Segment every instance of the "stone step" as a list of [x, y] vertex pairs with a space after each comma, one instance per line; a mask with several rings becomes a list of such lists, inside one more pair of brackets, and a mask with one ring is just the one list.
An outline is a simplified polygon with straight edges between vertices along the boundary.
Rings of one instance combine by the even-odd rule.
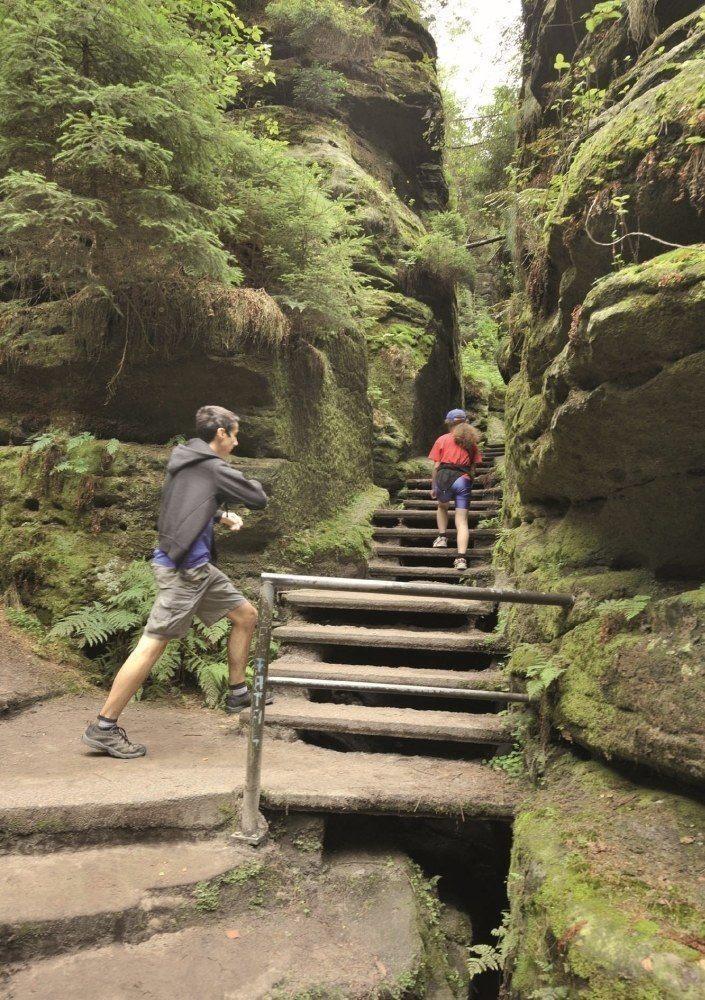
[[188, 906], [190, 892], [196, 883], [212, 879], [252, 860], [251, 849], [221, 837], [195, 842], [184, 840], [159, 844], [145, 843], [66, 850], [49, 854], [13, 854], [0, 857], [0, 959], [15, 961], [53, 953], [69, 944], [73, 947], [94, 941], [97, 936], [123, 939], [146, 931], [150, 921], [158, 914], [161, 921], [178, 916]]
[[508, 650], [505, 641], [498, 636], [471, 629], [462, 631], [446, 630], [387, 628], [369, 628], [360, 626], [336, 625], [324, 625], [308, 623], [293, 623], [273, 628], [272, 635], [278, 642], [303, 645], [333, 645], [375, 648], [405, 649], [419, 651], [443, 651], [489, 653], [504, 653]]
[[[413, 479], [407, 480], [405, 485], [401, 492], [402, 494], [408, 490], [430, 490], [431, 486], [431, 481], [428, 477], [424, 479]], [[476, 498], [486, 498], [489, 496], [495, 496], [502, 493], [502, 486], [498, 486], [473, 488], [472, 496]]]
[[490, 614], [493, 609], [493, 604], [448, 598], [426, 597], [392, 594], [381, 594], [358, 592], [307, 590], [284, 591], [281, 596], [285, 603], [296, 608], [341, 609], [339, 610], [443, 614], [475, 617]]
[[[437, 528], [382, 527], [381, 527], [374, 525], [374, 538], [396, 538], [413, 540], [434, 539], [438, 536]], [[489, 528], [469, 529], [469, 536], [471, 540], [487, 539], [492, 540], [496, 539], [499, 533], [497, 529]], [[450, 541], [455, 540], [456, 534], [455, 529], [448, 529], [447, 536]]]
[[[472, 713], [378, 707], [310, 702], [300, 698], [279, 697], [265, 712], [265, 725], [283, 727], [300, 731], [394, 737], [406, 739], [497, 745], [511, 738], [512, 726], [504, 716], [489, 713], [477, 714]], [[241, 724], [248, 725], [250, 713], [249, 708], [240, 714]]]
[[[417, 499], [415, 500], [433, 499], [430, 488], [426, 489], [402, 489], [398, 495], [400, 499], [407, 500]], [[472, 491], [473, 502], [498, 503], [498, 492], [492, 491], [489, 497], [486, 495], [487, 491]]]
[[[325, 879], [300, 849], [270, 863], [271, 854], [250, 851], [249, 870], [257, 872], [240, 884], [222, 886], [215, 898], [215, 910], [198, 914], [192, 900], [192, 926], [159, 928], [160, 912], [151, 913], [151, 935], [147, 939], [102, 941], [97, 926], [94, 946], [35, 961], [9, 975], [3, 982], [3, 996], [17, 1000], [75, 1000], [80, 997], [99, 997], [108, 1000], [256, 1000], [278, 997], [366, 997], [395, 995], [399, 983], [411, 983], [426, 960], [426, 949], [407, 857], [393, 850], [332, 850], [327, 858]], [[351, 905], [351, 900], [364, 901], [364, 905]]]
[[[42, 703], [2, 722], [0, 729], [0, 759], [13, 780], [0, 782], [0, 839], [6, 851], [15, 844], [44, 849], [56, 843], [75, 845], [118, 837], [123, 840], [164, 830], [197, 832], [218, 829], [231, 821], [233, 806], [244, 785], [247, 744], [232, 719], [206, 709], [142, 702], [129, 705], [122, 718], [131, 740], [148, 744], [148, 756], [128, 763], [82, 751], [80, 736], [88, 721], [95, 718], [97, 697], [65, 696]], [[517, 785], [501, 774], [468, 762], [419, 759], [382, 754], [347, 753], [343, 769], [339, 753], [299, 743], [291, 744], [269, 741], [262, 778], [263, 805], [279, 809], [404, 815], [509, 818], [515, 806]]]
[[319, 680], [351, 682], [378, 682], [411, 686], [453, 688], [466, 690], [495, 691], [500, 695], [506, 692], [506, 681], [502, 671], [496, 669], [478, 670], [459, 670], [348, 664], [326, 663], [318, 661], [287, 656], [278, 659], [270, 665], [269, 678], [275, 682], [279, 677], [288, 679], [304, 677]]
[[462, 578], [473, 580], [486, 580], [493, 577], [494, 571], [491, 565], [477, 566], [470, 565], [466, 571], [457, 570], [452, 567], [434, 566], [403, 566], [390, 562], [379, 560], [369, 560], [368, 565], [368, 570], [372, 578], [390, 579], [425, 579], [429, 581], [441, 579], [449, 579], [460, 583]]
[[[374, 551], [376, 555], [387, 558], [426, 558], [434, 560], [453, 559], [457, 556], [457, 549], [453, 547], [439, 548], [415, 546], [407, 546], [388, 544], [374, 544]], [[492, 548], [472, 548], [465, 554], [468, 561], [473, 562], [491, 559], [492, 555]]]
[[[391, 508], [377, 508], [372, 515], [374, 520], [409, 522], [416, 522], [421, 521], [431, 523], [435, 523], [436, 516], [435, 511], [435, 503], [427, 509]], [[468, 523], [473, 523], [490, 518], [497, 512], [484, 509], [472, 509], [468, 511]], [[454, 520], [454, 504], [449, 506], [449, 518]]]
[[[488, 500], [484, 501], [470, 501], [468, 508], [469, 511], [484, 511], [488, 512], [486, 516], [498, 513], [500, 508], [497, 502]], [[405, 509], [431, 509], [435, 511], [438, 503], [434, 500], [429, 500], [417, 499], [415, 500], [402, 500], [402, 507]], [[455, 503], [451, 501], [448, 505], [450, 509], [455, 510]]]

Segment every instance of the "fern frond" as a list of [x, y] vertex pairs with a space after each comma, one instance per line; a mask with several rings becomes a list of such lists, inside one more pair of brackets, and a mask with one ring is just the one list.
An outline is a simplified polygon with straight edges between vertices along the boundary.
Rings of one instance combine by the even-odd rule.
[[196, 671], [199, 687], [203, 694], [207, 705], [212, 708], [217, 707], [226, 692], [229, 672], [227, 664], [220, 662], [207, 662], [203, 661]]
[[77, 638], [81, 647], [92, 647], [106, 642], [117, 630], [113, 628], [105, 605], [100, 602], [94, 602], [58, 621], [49, 632], [49, 638]]

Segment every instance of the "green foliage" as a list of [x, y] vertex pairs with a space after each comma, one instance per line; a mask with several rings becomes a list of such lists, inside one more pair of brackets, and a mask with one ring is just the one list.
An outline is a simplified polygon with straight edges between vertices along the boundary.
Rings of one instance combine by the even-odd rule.
[[178, 24], [156, 0], [120, 0], [98, 6], [86, 0], [7, 0], [7, 14], [0, 25], [4, 57], [0, 69], [0, 167], [3, 171], [0, 210], [1, 277], [13, 281], [28, 298], [38, 290], [65, 296], [90, 286], [98, 295], [117, 285], [137, 262], [143, 275], [162, 278], [178, 269], [191, 275], [229, 282], [241, 279], [220, 239], [231, 229], [236, 212], [223, 206], [223, 168], [228, 156], [228, 137], [221, 130], [222, 114], [211, 83], [217, 63], [184, 24]]
[[555, 681], [565, 672], [565, 668], [552, 661], [536, 661], [527, 666], [525, 673], [527, 679], [526, 692], [531, 699], [538, 698], [548, 691]]
[[465, 245], [467, 238], [466, 224], [461, 215], [453, 211], [435, 213], [428, 222], [428, 231], [419, 238], [403, 260], [410, 270], [418, 270], [431, 275], [450, 288], [458, 282], [470, 283], [474, 275], [474, 267], [471, 255]]
[[[79, 330], [89, 344], [99, 336], [109, 315], [116, 319], [128, 346], [169, 326], [163, 337], [179, 340], [200, 303], [212, 318], [213, 288], [221, 296], [243, 281], [274, 294], [312, 329], [353, 326], [366, 306], [364, 283], [353, 267], [366, 253], [366, 245], [349, 216], [347, 203], [328, 198], [321, 170], [301, 162], [284, 143], [255, 135], [225, 112], [242, 86], [270, 82], [269, 51], [256, 28], [246, 26], [229, 0], [119, 0], [105, 5], [87, 0], [6, 0], [0, 31], [3, 59], [0, 69], [0, 283], [14, 310], [55, 299], [89, 311]], [[259, 132], [262, 115], [253, 118]]]
[[622, 16], [622, 0], [601, 0], [601, 2], [597, 2], [591, 11], [582, 15], [587, 31], [592, 33], [602, 26], [609, 23], [614, 20], [619, 20]]
[[81, 509], [89, 504], [95, 484], [95, 476], [108, 470], [112, 466], [119, 451], [120, 443], [116, 438], [105, 442], [98, 442], [91, 433], [87, 432], [72, 435], [60, 430], [49, 429], [30, 438], [27, 448], [19, 467], [21, 475], [26, 478], [38, 477], [43, 491], [48, 494], [57, 491], [69, 480], [77, 478], [81, 484], [75, 499], [77, 508]]
[[345, 199], [333, 200], [327, 196], [323, 171], [316, 165], [307, 165], [293, 156], [284, 142], [241, 133], [237, 136], [232, 164], [231, 195], [242, 213], [234, 233], [234, 253], [254, 287], [264, 286], [310, 328], [349, 328], [355, 326], [367, 308], [366, 279], [355, 272], [355, 265], [368, 255], [367, 242], [349, 215], [350, 203]]
[[319, 62], [334, 65], [344, 63], [355, 63], [370, 58], [373, 51], [373, 42], [376, 32], [376, 25], [369, 6], [364, 8], [337, 0], [274, 0], [264, 9], [275, 37], [286, 39], [287, 43], [304, 52], [309, 53]]
[[343, 75], [325, 66], [315, 64], [308, 67], [303, 67], [297, 70], [294, 77], [293, 90], [294, 103], [299, 107], [314, 111], [325, 112], [332, 112], [336, 110], [345, 89], [346, 79]]
[[519, 748], [504, 755], [499, 755], [488, 760], [488, 766], [493, 769], [502, 771], [512, 777], [520, 777], [525, 774], [526, 769], [525, 766], [524, 754]]
[[441, 876], [425, 877], [423, 870], [416, 864], [410, 861], [409, 870], [409, 879], [420, 907], [423, 912], [426, 924], [432, 929], [438, 928], [441, 918], [443, 908], [437, 893], [437, 885]]
[[[102, 599], [80, 608], [57, 622], [49, 633], [49, 638], [72, 639], [79, 648], [92, 651], [107, 680], [111, 678], [139, 639], [156, 594], [156, 587], [149, 563], [135, 560], [122, 573], [109, 564], [98, 576], [97, 583]], [[151, 675], [152, 689], [156, 691], [188, 681], [196, 684], [209, 707], [217, 707], [222, 701], [227, 691], [228, 675], [226, 644], [230, 624], [225, 618], [209, 628], [197, 619], [185, 639], [170, 642]]]
[[445, 125], [444, 165], [450, 188], [451, 204], [465, 219], [470, 233], [474, 236], [489, 235], [504, 228], [507, 203], [507, 173], [515, 152], [518, 115], [517, 97], [513, 86], [503, 85], [495, 89], [492, 100], [478, 109], [476, 115], [469, 120], [453, 94], [444, 88], [443, 97]]
[[500, 346], [500, 328], [498, 323], [471, 292], [466, 292], [459, 297], [459, 323], [462, 333], [460, 356], [462, 376], [469, 384], [470, 391], [477, 391], [477, 387], [481, 387], [488, 394], [496, 393], [504, 394], [505, 384], [497, 365], [497, 357]]
[[650, 603], [652, 599], [651, 595], [639, 594], [629, 598], [609, 600], [600, 603], [597, 607], [597, 611], [601, 616], [618, 617], [623, 618], [626, 622], [631, 622], [644, 612]]
[[319, 565], [326, 560], [338, 562], [347, 560], [362, 566], [371, 551], [373, 531], [371, 521], [373, 511], [388, 499], [387, 491], [378, 487], [371, 487], [366, 491], [353, 496], [348, 505], [342, 508], [338, 514], [319, 523], [316, 527], [298, 532], [287, 540], [283, 554], [286, 559], [299, 566]]
[[509, 911], [505, 911], [502, 916], [502, 922], [498, 928], [492, 930], [491, 935], [497, 939], [497, 944], [482, 943], [468, 947], [467, 967], [471, 980], [481, 974], [491, 971], [500, 971], [504, 968], [510, 948], [509, 923], [510, 917]]
[[35, 639], [42, 640], [46, 639], [47, 634], [46, 629], [42, 622], [31, 612], [24, 608], [6, 607], [4, 610], [4, 614], [8, 622], [13, 626], [22, 630]]

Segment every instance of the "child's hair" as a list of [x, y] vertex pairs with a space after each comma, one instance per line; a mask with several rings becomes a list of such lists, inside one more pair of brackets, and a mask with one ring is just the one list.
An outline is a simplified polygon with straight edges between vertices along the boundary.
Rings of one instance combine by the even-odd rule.
[[466, 422], [457, 425], [450, 431], [456, 443], [467, 451], [471, 459], [479, 442], [479, 435], [475, 428]]

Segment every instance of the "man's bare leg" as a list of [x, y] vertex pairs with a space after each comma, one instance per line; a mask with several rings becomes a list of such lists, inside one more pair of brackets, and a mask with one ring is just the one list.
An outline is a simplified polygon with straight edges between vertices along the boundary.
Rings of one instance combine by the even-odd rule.
[[168, 640], [158, 639], [144, 634], [115, 677], [109, 694], [100, 714], [105, 719], [117, 720], [123, 710], [145, 681], [166, 647]]
[[250, 602], [245, 601], [237, 606], [234, 610], [227, 615], [232, 624], [227, 646], [229, 671], [229, 683], [231, 687], [243, 685], [245, 681], [245, 675], [251, 641], [257, 625], [258, 613]]

